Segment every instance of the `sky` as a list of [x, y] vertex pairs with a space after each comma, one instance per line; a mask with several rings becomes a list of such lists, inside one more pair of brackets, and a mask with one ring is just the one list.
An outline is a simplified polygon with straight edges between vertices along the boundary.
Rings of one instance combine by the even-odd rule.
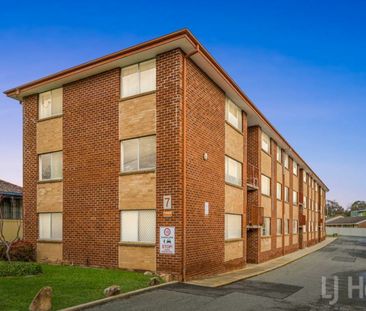
[[[186, 1], [182, 2], [166, 1], [105, 1], [5, 1], [1, 4], [0, 17], [0, 87], [1, 91], [144, 41], [187, 27], [210, 52], [319, 176], [331, 188], [327, 198], [338, 200], [345, 208], [356, 200], [366, 200], [366, 121], [366, 1], [312, 1], [228, 1], [222, 2]], [[0, 178], [22, 186], [22, 106], [17, 102], [0, 93]]]

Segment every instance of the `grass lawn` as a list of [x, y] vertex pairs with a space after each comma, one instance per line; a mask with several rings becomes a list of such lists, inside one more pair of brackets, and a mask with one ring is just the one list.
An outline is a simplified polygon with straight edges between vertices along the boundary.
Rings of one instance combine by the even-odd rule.
[[103, 292], [104, 288], [114, 284], [119, 285], [123, 293], [141, 288], [147, 287], [151, 277], [142, 275], [144, 273], [131, 272], [113, 269], [91, 268], [86, 268], [71, 266], [63, 266], [42, 264], [43, 273], [35, 276], [15, 277], [0, 277], [0, 310], [4, 311], [11, 310], [28, 310], [29, 305], [37, 292], [44, 286], [51, 286], [53, 290], [53, 310], [57, 310], [63, 308], [99, 299], [104, 297]]

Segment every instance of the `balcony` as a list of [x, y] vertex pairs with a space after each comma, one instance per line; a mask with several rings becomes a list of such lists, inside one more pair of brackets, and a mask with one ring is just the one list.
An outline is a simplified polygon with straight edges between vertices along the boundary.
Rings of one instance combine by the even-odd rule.
[[258, 190], [259, 186], [259, 172], [258, 168], [253, 165], [248, 163], [247, 168], [248, 168], [247, 175], [247, 190], [251, 191]]
[[300, 214], [299, 217], [299, 225], [301, 226], [306, 225], [306, 215]]
[[248, 214], [248, 223], [247, 228], [257, 228], [263, 225], [264, 217], [264, 208], [262, 207], [255, 207], [257, 208], [252, 208], [250, 212]]

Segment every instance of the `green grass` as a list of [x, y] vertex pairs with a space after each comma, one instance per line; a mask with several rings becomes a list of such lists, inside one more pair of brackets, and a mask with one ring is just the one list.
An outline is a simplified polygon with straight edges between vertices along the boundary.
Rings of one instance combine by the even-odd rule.
[[124, 271], [115, 269], [87, 268], [71, 266], [62, 266], [41, 264], [43, 273], [39, 275], [18, 277], [0, 277], [0, 310], [4, 311], [23, 310], [27, 310], [33, 298], [40, 289], [45, 286], [51, 286], [53, 290], [53, 310], [57, 310], [102, 298], [104, 297], [103, 292], [104, 288], [114, 284], [120, 285], [122, 293], [146, 287], [151, 277], [145, 276], [141, 273]]

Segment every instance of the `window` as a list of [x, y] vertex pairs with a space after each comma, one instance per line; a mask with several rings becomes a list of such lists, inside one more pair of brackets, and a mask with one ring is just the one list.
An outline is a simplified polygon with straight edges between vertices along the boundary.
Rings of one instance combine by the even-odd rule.
[[136, 242], [155, 243], [156, 229], [156, 214], [155, 210], [133, 210], [131, 211], [121, 211], [121, 241], [126, 242]]
[[286, 187], [284, 189], [285, 202], [289, 202], [289, 189], [290, 188]]
[[242, 130], [242, 110], [235, 104], [229, 99], [227, 97], [226, 102], [226, 107], [225, 111], [226, 117], [226, 121], [236, 128], [241, 132]]
[[63, 175], [63, 154], [61, 150], [60, 152], [56, 152], [39, 155], [39, 180], [43, 181], [47, 180], [51, 180], [62, 179]]
[[318, 227], [319, 226], [315, 225], [315, 232], [318, 232]]
[[287, 154], [285, 153], [283, 154], [284, 158], [284, 165], [287, 170], [289, 167], [289, 158]]
[[297, 205], [298, 201], [298, 195], [297, 197], [298, 193], [295, 191], [293, 191], [293, 205]]
[[293, 162], [293, 174], [297, 176], [298, 174], [298, 165], [294, 160]]
[[317, 192], [318, 191], [318, 187], [316, 181], [315, 183], [315, 191]]
[[306, 196], [303, 196], [303, 207], [306, 208], [307, 208], [307, 201]]
[[264, 195], [270, 196], [271, 192], [270, 190], [271, 179], [268, 177], [264, 175], [261, 175], [261, 193]]
[[121, 142], [121, 151], [122, 161], [121, 159], [122, 167], [122, 172], [139, 171], [141, 170], [154, 169], [156, 165], [156, 136], [148, 136], [146, 137], [126, 140]]
[[293, 220], [293, 234], [297, 234], [298, 232], [298, 220]]
[[239, 162], [231, 158], [226, 156], [225, 159], [225, 180], [226, 182], [240, 186], [242, 185], [242, 164]]
[[269, 217], [264, 217], [264, 223], [262, 229], [262, 236], [270, 236], [271, 230], [271, 218]]
[[269, 154], [270, 152], [270, 137], [268, 135], [263, 132], [262, 133], [261, 138], [262, 136], [261, 142], [262, 140], [261, 144], [262, 150], [263, 150]]
[[315, 202], [315, 211], [318, 211], [318, 204], [319, 203]]
[[225, 214], [225, 238], [226, 240], [233, 239], [240, 239], [242, 236], [242, 215], [229, 214]]
[[122, 79], [122, 98], [144, 93], [147, 92], [156, 90], [156, 63], [155, 59], [146, 61], [123, 68], [121, 73]]
[[62, 239], [62, 232], [63, 228], [62, 217], [62, 213], [40, 213], [39, 216], [39, 238], [42, 240], [56, 240], [61, 241]]
[[289, 234], [289, 219], [286, 219], [285, 222], [285, 234]]
[[282, 199], [282, 187], [281, 183], [277, 183], [277, 199], [280, 200]]
[[303, 182], [306, 183], [307, 179], [307, 174], [304, 170], [303, 172]]
[[62, 103], [63, 99], [62, 88], [59, 88], [54, 90], [42, 93], [39, 94], [39, 119], [49, 118], [50, 117], [60, 115], [62, 114]]
[[279, 219], [278, 217], [277, 222], [277, 235], [282, 235], [282, 219]]
[[305, 234], [306, 230], [306, 225], [303, 225], [303, 231]]
[[282, 151], [280, 147], [278, 145], [277, 148], [276, 157], [277, 161], [281, 163], [282, 161]]

